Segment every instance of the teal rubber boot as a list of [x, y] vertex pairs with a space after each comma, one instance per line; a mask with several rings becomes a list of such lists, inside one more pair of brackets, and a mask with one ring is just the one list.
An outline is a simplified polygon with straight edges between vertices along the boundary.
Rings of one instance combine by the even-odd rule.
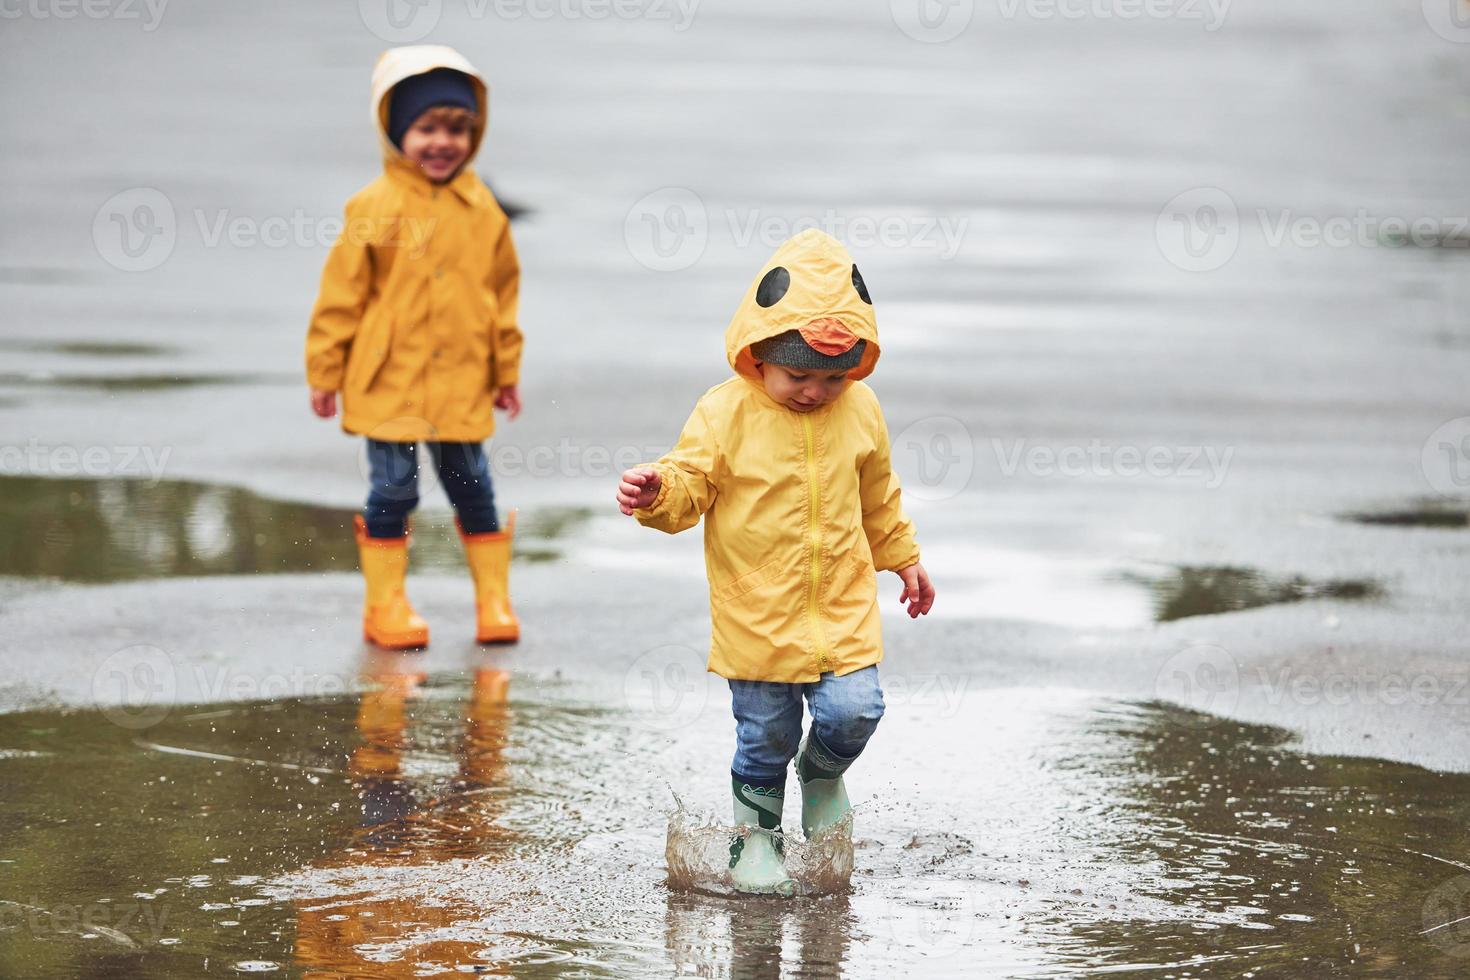
[[816, 736], [810, 733], [802, 741], [796, 759], [796, 766], [802, 792], [802, 827], [809, 840], [838, 823], [852, 810], [842, 775], [854, 760], [841, 757], [827, 749]]
[[730, 872], [732, 882], [737, 891], [746, 893], [792, 895], [796, 890], [796, 885], [786, 872], [779, 833], [785, 791], [779, 788], [756, 787], [732, 777], [735, 825], [751, 829], [734, 837], [730, 850]]

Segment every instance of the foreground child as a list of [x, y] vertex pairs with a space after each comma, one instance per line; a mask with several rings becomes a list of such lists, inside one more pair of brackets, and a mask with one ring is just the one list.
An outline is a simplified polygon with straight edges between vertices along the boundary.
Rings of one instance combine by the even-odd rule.
[[[790, 890], [778, 842], [787, 769], [794, 756], [802, 793], [802, 825], [809, 838], [840, 822], [850, 808], [842, 776], [865, 747], [885, 709], [876, 670], [883, 652], [874, 570], [896, 571], [910, 618], [929, 612], [935, 595], [901, 504], [884, 421], [875, 394], [859, 380], [871, 373], [880, 353], [870, 294], [849, 254], [834, 238], [813, 229], [784, 242], [751, 286], [726, 333], [727, 356], [737, 375], [702, 395], [673, 450], [656, 463], [625, 471], [616, 497], [623, 513], [671, 534], [693, 527], [703, 514], [712, 624], [709, 669], [730, 681], [738, 741], [731, 772], [736, 824], [752, 828], [732, 845], [731, 874], [737, 888], [755, 893]], [[802, 738], [803, 697], [812, 715], [811, 730]]]
[[365, 638], [387, 648], [425, 647], [430, 631], [406, 598], [408, 515], [417, 504], [418, 444], [425, 443], [454, 509], [477, 593], [477, 639], [481, 642], [516, 641], [520, 627], [509, 603], [508, 578], [514, 517], [501, 529], [483, 443], [493, 432], [495, 407], [519, 415], [518, 382], [522, 337], [517, 321], [519, 269], [506, 215], [470, 164], [485, 134], [487, 86], [469, 62], [449, 47], [422, 45], [388, 50], [373, 69], [372, 106], [384, 157], [384, 173], [347, 202], [345, 228], [328, 257], [307, 339], [307, 374], [313, 410], [324, 419], [336, 414], [337, 392], [343, 393], [342, 428], [367, 437], [371, 487], [365, 510], [355, 521], [366, 594], [363, 627]]

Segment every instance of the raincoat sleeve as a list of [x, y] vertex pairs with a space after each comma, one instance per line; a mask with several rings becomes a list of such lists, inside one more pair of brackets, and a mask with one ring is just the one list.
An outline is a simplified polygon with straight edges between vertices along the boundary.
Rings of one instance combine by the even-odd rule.
[[348, 202], [342, 231], [330, 251], [322, 274], [318, 297], [311, 317], [306, 344], [307, 383], [313, 388], [334, 391], [341, 390], [347, 357], [367, 303], [372, 277], [372, 257], [369, 245], [360, 234], [353, 234], [355, 213], [354, 202]]
[[519, 287], [520, 271], [517, 254], [511, 236], [509, 220], [504, 223], [496, 244], [490, 286], [496, 294], [498, 305], [497, 321], [492, 328], [496, 331], [495, 344], [495, 385], [500, 387], [518, 384], [523, 338], [518, 322]]
[[860, 470], [860, 490], [864, 530], [873, 556], [876, 571], [899, 570], [919, 561], [919, 551], [912, 522], [902, 509], [900, 483], [892, 469], [890, 444], [886, 425], [875, 401], [874, 408], [874, 422], [875, 448], [862, 462]]
[[634, 515], [641, 524], [672, 534], [691, 528], [698, 523], [701, 515], [714, 504], [717, 494], [715, 479], [720, 452], [702, 404], [697, 404], [673, 449], [652, 465], [660, 473], [661, 487], [653, 503], [648, 507], [634, 510]]

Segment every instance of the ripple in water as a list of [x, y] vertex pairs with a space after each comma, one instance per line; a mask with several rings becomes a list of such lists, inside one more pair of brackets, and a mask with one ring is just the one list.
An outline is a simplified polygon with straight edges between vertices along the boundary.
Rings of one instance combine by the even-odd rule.
[[[735, 835], [749, 834], [749, 828], [738, 828], [720, 821], [710, 814], [689, 809], [675, 793], [675, 807], [668, 817], [666, 848], [667, 885], [671, 890], [728, 896], [738, 894], [732, 884], [729, 866], [731, 841]], [[843, 820], [811, 840], [803, 841], [790, 834], [780, 835], [787, 872], [796, 884], [796, 895], [807, 897], [844, 893], [849, 890], [854, 867], [851, 811]]]

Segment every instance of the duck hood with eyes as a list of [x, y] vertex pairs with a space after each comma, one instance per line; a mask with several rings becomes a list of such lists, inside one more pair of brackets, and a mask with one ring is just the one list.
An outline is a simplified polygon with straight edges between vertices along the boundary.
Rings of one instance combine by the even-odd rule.
[[385, 169], [403, 169], [422, 178], [421, 172], [389, 138], [388, 130], [391, 90], [398, 84], [408, 78], [442, 68], [454, 69], [468, 76], [474, 90], [478, 108], [479, 124], [473, 131], [469, 152], [456, 177], [468, 172], [488, 128], [488, 86], [478, 72], [463, 55], [451, 47], [440, 45], [413, 45], [392, 48], [382, 53], [374, 66], [372, 78], [371, 113], [379, 136]]
[[[880, 354], [875, 316], [869, 292], [849, 252], [837, 239], [817, 229], [807, 229], [784, 242], [768, 260], [746, 294], [725, 333], [727, 356], [734, 371], [755, 382], [761, 380], [750, 345], [793, 329], [802, 331], [805, 341], [826, 355], [844, 352], [859, 340], [867, 342], [861, 361], [846, 376], [857, 381], [871, 374]], [[841, 324], [842, 330], [831, 325], [832, 319]]]

